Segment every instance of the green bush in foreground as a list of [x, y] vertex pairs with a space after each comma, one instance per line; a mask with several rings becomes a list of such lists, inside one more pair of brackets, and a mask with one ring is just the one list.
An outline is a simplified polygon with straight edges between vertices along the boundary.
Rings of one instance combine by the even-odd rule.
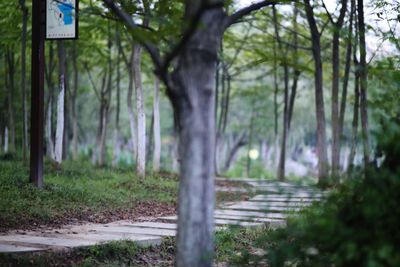
[[264, 249], [265, 255], [260, 257], [254, 256], [249, 259], [243, 258], [239, 265], [254, 265], [248, 262], [268, 262], [268, 266], [306, 266], [315, 267], [338, 266], [361, 267], [400, 267], [400, 207], [400, 170], [397, 163], [400, 156], [400, 147], [398, 143], [400, 139], [400, 128], [398, 124], [385, 124], [383, 129], [390, 125], [392, 130], [382, 131], [384, 135], [378, 136], [379, 143], [378, 150], [384, 159], [380, 167], [375, 167], [363, 173], [353, 173], [353, 177], [344, 184], [338, 187], [324, 202], [316, 204], [304, 211], [300, 217], [290, 219], [287, 228], [265, 232], [255, 241], [255, 246]]

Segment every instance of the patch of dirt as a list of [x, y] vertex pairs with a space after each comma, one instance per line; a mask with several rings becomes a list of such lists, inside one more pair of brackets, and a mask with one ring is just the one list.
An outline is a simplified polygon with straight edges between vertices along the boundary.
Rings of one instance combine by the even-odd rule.
[[177, 207], [176, 203], [163, 203], [152, 201], [139, 201], [129, 208], [106, 208], [99, 212], [94, 211], [89, 208], [85, 209], [78, 213], [74, 214], [66, 214], [62, 216], [58, 216], [54, 219], [50, 221], [44, 221], [38, 218], [37, 219], [27, 218], [19, 218], [18, 224], [8, 222], [0, 217], [0, 233], [7, 232], [13, 230], [36, 230], [56, 229], [66, 225], [79, 225], [87, 223], [109, 223], [114, 221], [123, 220], [141, 221], [163, 216], [169, 216], [177, 214]]

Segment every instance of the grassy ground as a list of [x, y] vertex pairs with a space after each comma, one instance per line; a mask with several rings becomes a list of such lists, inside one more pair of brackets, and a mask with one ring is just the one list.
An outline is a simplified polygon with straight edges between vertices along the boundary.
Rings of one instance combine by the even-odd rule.
[[[167, 209], [171, 212], [175, 212], [175, 204], [177, 192], [177, 178], [156, 175], [147, 177], [142, 180], [136, 177], [132, 171], [109, 169], [95, 169], [88, 164], [66, 163], [61, 168], [57, 168], [47, 163], [45, 167], [45, 185], [43, 190], [39, 190], [28, 184], [28, 168], [18, 162], [0, 161], [0, 230], [25, 227], [34, 227], [40, 224], [50, 225], [67, 223], [72, 220], [105, 221], [133, 216], [137, 213], [142, 216], [146, 216], [148, 212]], [[153, 208], [148, 209], [149, 205]]]
[[[39, 253], [22, 255], [0, 255], [0, 265], [5, 267], [8, 266], [76, 266], [174, 266], [174, 256], [176, 251], [174, 238], [166, 238], [161, 245], [152, 247], [137, 247], [134, 242], [124, 241], [114, 242], [103, 245], [95, 246], [88, 248], [76, 249], [68, 251]], [[251, 245], [257, 237], [265, 229], [259, 228], [255, 229], [233, 228], [227, 231], [217, 232], [215, 241], [216, 251], [216, 256], [215, 260], [218, 266], [242, 266], [241, 264], [249, 255], [258, 253], [257, 249]]]
[[[104, 223], [124, 219], [134, 219], [147, 216], [163, 216], [176, 214], [176, 203], [178, 187], [178, 179], [176, 175], [167, 174], [149, 175], [144, 179], [137, 178], [131, 169], [94, 168], [90, 163], [79, 163], [65, 162], [61, 167], [57, 167], [50, 163], [45, 163], [45, 186], [41, 191], [28, 184], [28, 167], [17, 161], [10, 161], [0, 160], [0, 232], [12, 229], [34, 229], [40, 226], [47, 226], [54, 227], [73, 222], [93, 222]], [[246, 193], [223, 192], [217, 194], [217, 202], [234, 201], [247, 199], [250, 195]], [[245, 185], [238, 183], [227, 183], [221, 186], [245, 187]]]

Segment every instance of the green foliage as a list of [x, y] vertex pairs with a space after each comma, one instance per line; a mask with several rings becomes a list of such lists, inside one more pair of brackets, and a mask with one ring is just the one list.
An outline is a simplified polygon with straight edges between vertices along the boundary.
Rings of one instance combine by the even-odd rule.
[[[272, 266], [361, 266], [375, 267], [382, 266], [396, 267], [400, 265], [400, 233], [397, 228], [400, 223], [400, 211], [398, 207], [400, 200], [400, 172], [396, 163], [400, 155], [398, 143], [400, 132], [396, 124], [395, 131], [390, 132], [388, 127], [382, 126], [386, 130], [384, 135], [379, 135], [377, 140], [382, 140], [378, 146], [385, 158], [381, 168], [369, 170], [364, 179], [362, 173], [354, 173], [349, 176], [349, 180], [338, 188], [323, 202], [315, 204], [310, 208], [305, 210], [301, 216], [289, 220], [287, 228], [263, 233], [254, 244], [267, 252], [262, 258], [254, 256], [249, 259], [243, 259], [247, 264], [251, 261], [266, 260]], [[385, 124], [394, 125], [393, 120]]]
[[52, 166], [48, 163], [45, 168], [45, 185], [42, 191], [28, 184], [28, 169], [20, 163], [0, 161], [0, 225], [7, 227], [14, 227], [31, 224], [48, 223], [56, 220], [75, 217], [79, 218], [88, 214], [94, 214], [112, 210], [117, 211], [122, 209], [127, 210], [135, 206], [138, 201], [154, 201], [168, 203], [172, 203], [176, 200], [177, 180], [158, 176], [150, 176], [142, 180], [135, 176], [131, 170], [96, 169], [86, 163], [74, 163], [66, 162], [61, 169]]

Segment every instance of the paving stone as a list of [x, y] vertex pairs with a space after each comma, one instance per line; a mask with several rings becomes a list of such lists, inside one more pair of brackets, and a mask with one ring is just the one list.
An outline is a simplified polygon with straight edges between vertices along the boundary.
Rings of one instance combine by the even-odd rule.
[[283, 219], [287, 217], [289, 215], [285, 213], [271, 213], [255, 211], [251, 211], [231, 210], [227, 209], [225, 210], [219, 209], [214, 212], [215, 216], [218, 215], [235, 215], [251, 217], [258, 218], [264, 218], [279, 219]]
[[213, 216], [217, 219], [225, 219], [241, 221], [256, 222], [260, 222], [265, 223], [275, 221], [282, 221], [282, 219], [266, 218], [262, 218], [247, 216], [235, 215], [231, 215], [227, 214], [223, 215], [216, 214]]
[[238, 204], [236, 205], [232, 205], [227, 207], [223, 207], [223, 209], [234, 210], [256, 211], [262, 211], [281, 212], [286, 212], [297, 211], [301, 210], [301, 209], [297, 207], [293, 207], [273, 206], [254, 206]]
[[254, 222], [241, 221], [237, 220], [225, 219], [216, 219], [215, 222], [216, 225], [230, 225], [246, 227], [251, 227], [260, 226], [264, 225], [264, 223]]
[[272, 197], [254, 197], [248, 200], [250, 202], [267, 202], [271, 203], [280, 202], [294, 202], [307, 203], [311, 203], [317, 201], [318, 201], [318, 199], [310, 198], [288, 197], [290, 198], [282, 197], [274, 197], [270, 196]]
[[46, 249], [40, 248], [31, 247], [15, 245], [4, 244], [0, 244], [0, 253], [18, 253], [33, 252], [42, 251]]
[[[254, 202], [256, 201], [241, 201], [243, 202], [238, 202], [234, 204], [237, 205], [246, 205], [250, 206], [269, 207], [269, 206], [276, 207], [305, 207], [310, 205], [312, 203], [292, 202], [282, 202], [284, 201], [278, 202], [273, 202], [263, 201], [265, 202], [260, 201]], [[227, 207], [229, 207], [229, 205], [224, 206]]]
[[176, 234], [176, 230], [163, 229], [151, 228], [138, 227], [122, 226], [109, 226], [97, 225], [92, 227], [91, 228], [91, 229], [99, 232], [103, 232], [124, 233], [136, 234], [145, 235], [166, 236], [175, 236]]
[[177, 224], [166, 223], [152, 222], [140, 222], [140, 223], [122, 224], [123, 226], [134, 227], [139, 227], [152, 228], [165, 229], [176, 230], [177, 228]]
[[71, 239], [59, 237], [44, 237], [40, 236], [22, 235], [8, 235], [6, 236], [0, 236], [0, 242], [5, 241], [17, 243], [37, 244], [41, 245], [59, 247], [67, 247], [69, 248], [96, 245], [96, 241], [92, 240], [78, 239]]
[[89, 240], [93, 240], [99, 243], [103, 243], [113, 241], [120, 241], [124, 240], [135, 241], [136, 245], [143, 246], [157, 245], [161, 244], [162, 240], [162, 236], [140, 235], [136, 234], [116, 233], [111, 234], [109, 233], [95, 233], [91, 232], [89, 233], [68, 234], [64, 236], [72, 239], [77, 238]]

